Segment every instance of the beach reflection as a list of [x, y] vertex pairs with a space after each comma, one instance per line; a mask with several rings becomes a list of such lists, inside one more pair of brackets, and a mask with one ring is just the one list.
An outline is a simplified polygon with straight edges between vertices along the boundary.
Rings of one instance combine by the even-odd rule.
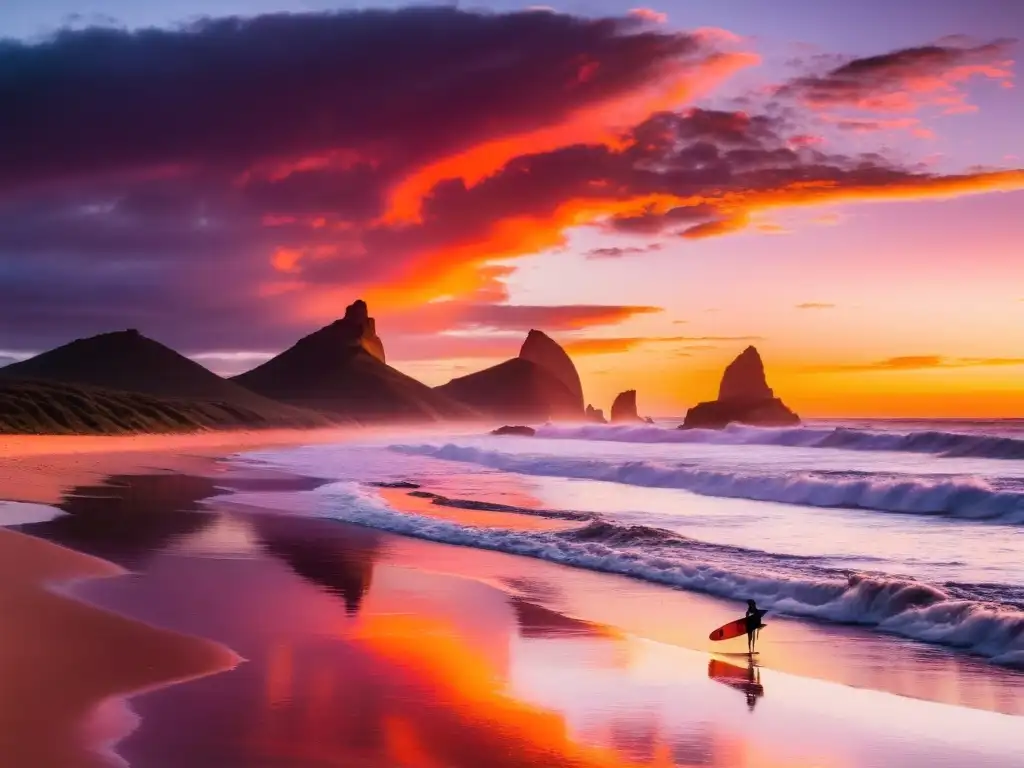
[[49, 540], [75, 550], [111, 561], [128, 568], [138, 568], [151, 556], [181, 537], [198, 532], [212, 521], [212, 516], [203, 510], [201, 501], [220, 492], [214, 480], [206, 477], [171, 474], [113, 476], [98, 484], [76, 487], [66, 492], [57, 506], [65, 514], [52, 520], [18, 526], [21, 532]]
[[[330, 521], [234, 513], [232, 526], [250, 528], [244, 539], [259, 543], [246, 557], [191, 556], [180, 551], [155, 554], [139, 576], [84, 584], [89, 599], [139, 618], [225, 643], [247, 660], [229, 672], [166, 689], [131, 702], [142, 723], [117, 749], [130, 764], [155, 768], [178, 766], [395, 766], [401, 768], [529, 768], [547, 766], [582, 768], [666, 768], [673, 765], [729, 768], [943, 764], [1014, 765], [1013, 759], [980, 760], [971, 740], [949, 747], [932, 734], [902, 744], [896, 720], [913, 721], [896, 708], [933, 707], [922, 721], [943, 716], [937, 705], [886, 699], [894, 722], [872, 721], [872, 693], [782, 676], [772, 678], [773, 696], [765, 699], [760, 669], [633, 637], [612, 627], [566, 615], [484, 580], [455, 577], [408, 565], [387, 535]], [[520, 585], [537, 594], [558, 592], [525, 562]], [[985, 745], [1004, 738], [980, 719], [970, 727], [977, 733], [990, 729]], [[991, 718], [997, 715], [949, 708], [962, 717]], [[448, 556], [452, 548], [436, 547], [438, 557]], [[757, 717], [748, 717], [749, 705], [757, 704]]]
[[300, 534], [291, 518], [270, 515], [259, 515], [249, 518], [254, 530], [267, 553], [282, 560], [299, 576], [341, 597], [350, 616], [357, 614], [363, 599], [371, 585], [374, 564], [381, 552], [382, 538], [378, 531], [344, 526], [325, 520], [305, 520]]
[[743, 667], [725, 660], [712, 658], [708, 662], [708, 677], [741, 692], [745, 695], [748, 708], [752, 713], [758, 701], [764, 694], [764, 688], [761, 682], [760, 668], [750, 658]]

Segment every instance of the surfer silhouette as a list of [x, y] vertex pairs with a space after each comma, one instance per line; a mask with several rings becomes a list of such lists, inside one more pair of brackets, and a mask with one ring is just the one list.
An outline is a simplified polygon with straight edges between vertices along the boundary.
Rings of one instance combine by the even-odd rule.
[[746, 630], [748, 641], [748, 652], [752, 654], [755, 646], [757, 633], [761, 625], [761, 618], [764, 612], [757, 608], [756, 603], [753, 599], [747, 600], [748, 608], [745, 615], [746, 625]]

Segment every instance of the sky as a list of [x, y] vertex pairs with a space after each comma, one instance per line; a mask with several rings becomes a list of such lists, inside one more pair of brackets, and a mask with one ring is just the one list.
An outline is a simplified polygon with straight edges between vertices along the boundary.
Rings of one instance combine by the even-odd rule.
[[724, 365], [750, 343], [761, 350], [775, 392], [804, 417], [1024, 417], [1024, 109], [1018, 63], [1024, 51], [1024, 5], [1016, 0], [835, 0], [677, 0], [645, 8], [618, 2], [339, 5], [321, 0], [181, 0], [153, 4], [122, 0], [8, 0], [0, 6], [0, 364], [103, 331], [133, 327], [223, 374], [240, 373], [340, 315], [356, 297], [367, 300], [391, 364], [433, 386], [515, 355], [529, 328], [543, 329], [566, 347], [581, 373], [587, 401], [607, 410], [616, 392], [636, 388], [641, 413], [671, 416], [715, 395]]

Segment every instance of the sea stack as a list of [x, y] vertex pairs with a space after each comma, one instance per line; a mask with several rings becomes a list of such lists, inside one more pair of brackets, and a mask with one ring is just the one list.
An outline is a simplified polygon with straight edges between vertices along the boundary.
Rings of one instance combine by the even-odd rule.
[[588, 404], [585, 411], [585, 420], [595, 423], [604, 424], [608, 423], [604, 415], [603, 410], [594, 408], [592, 405]]
[[519, 355], [489, 368], [453, 380], [435, 389], [440, 393], [497, 419], [530, 423], [542, 423], [552, 420], [568, 420], [579, 421], [584, 418], [583, 396], [578, 374], [570, 358], [556, 342], [540, 331], [531, 330], [523, 344]]
[[641, 422], [645, 421], [637, 414], [636, 394], [636, 390], [628, 390], [619, 394], [615, 399], [611, 407], [611, 423]]
[[689, 410], [680, 428], [686, 429], [695, 428], [719, 429], [735, 423], [757, 426], [794, 426], [800, 424], [800, 419], [774, 393], [767, 383], [763, 362], [755, 347], [749, 346], [727, 366], [722, 379], [717, 400], [700, 403]]

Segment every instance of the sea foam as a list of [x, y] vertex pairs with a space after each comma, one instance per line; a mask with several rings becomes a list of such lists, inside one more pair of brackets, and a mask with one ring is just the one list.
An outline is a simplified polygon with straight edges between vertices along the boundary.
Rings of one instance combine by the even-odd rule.
[[[505, 552], [591, 570], [617, 574], [733, 599], [756, 599], [759, 605], [775, 612], [835, 622], [865, 625], [910, 638], [966, 650], [986, 656], [995, 663], [1024, 667], [1024, 612], [1019, 607], [963, 598], [948, 589], [904, 578], [816, 571], [813, 567], [793, 568], [793, 563], [777, 563], [784, 568], [765, 568], [764, 558], [778, 557], [752, 551], [746, 559], [739, 550], [694, 542], [667, 531], [593, 521], [568, 531], [530, 532], [471, 527], [451, 521], [398, 512], [368, 490], [352, 482], [333, 483], [311, 492], [319, 497], [319, 515], [426, 540]], [[726, 558], [714, 557], [715, 550], [731, 549]], [[728, 568], [722, 562], [738, 564]]]
[[650, 487], [679, 489], [702, 495], [822, 507], [856, 508], [884, 512], [931, 515], [1014, 524], [1024, 523], [1024, 495], [1021, 491], [994, 488], [986, 479], [969, 476], [912, 476], [865, 472], [812, 471], [775, 473], [767, 471], [712, 469], [677, 463], [638, 460], [625, 462], [604, 459], [516, 454], [448, 443], [391, 446], [391, 451], [479, 465], [507, 472], [530, 475], [584, 479]]

